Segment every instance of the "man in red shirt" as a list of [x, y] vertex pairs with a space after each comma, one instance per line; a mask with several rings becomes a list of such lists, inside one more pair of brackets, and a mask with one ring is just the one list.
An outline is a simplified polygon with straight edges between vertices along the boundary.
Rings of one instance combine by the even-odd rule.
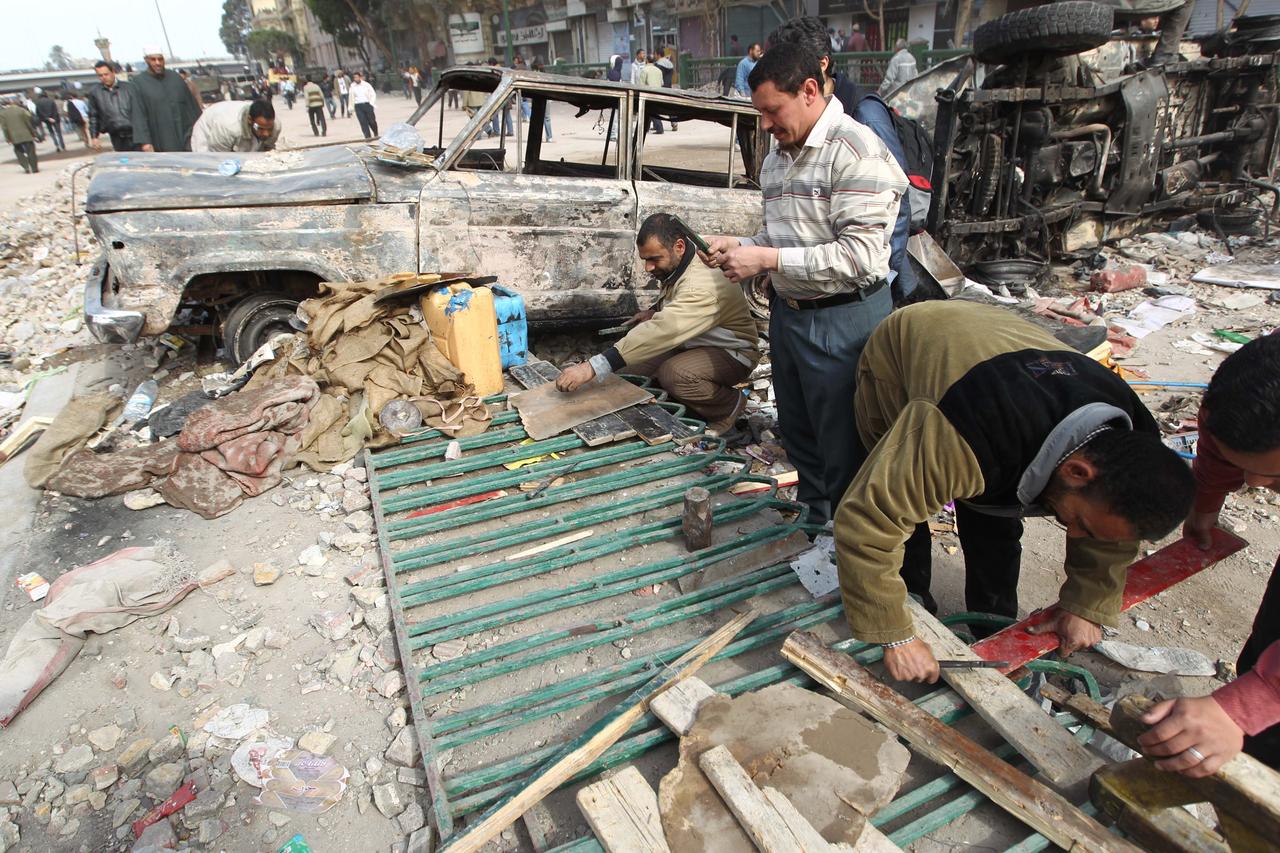
[[[1160, 758], [1156, 766], [1192, 777], [1210, 776], [1241, 750], [1280, 770], [1280, 563], [1278, 559], [1256, 615], [1252, 629], [1237, 662], [1239, 678], [1204, 697], [1175, 699], [1158, 703], [1143, 721], [1153, 727], [1138, 739], [1147, 755]], [[1194, 469], [1197, 487], [1196, 501], [1184, 527], [1184, 534], [1206, 548], [1226, 495], [1244, 485], [1280, 491], [1280, 333], [1250, 342], [1225, 360], [1209, 384], [1199, 415], [1199, 438]]]

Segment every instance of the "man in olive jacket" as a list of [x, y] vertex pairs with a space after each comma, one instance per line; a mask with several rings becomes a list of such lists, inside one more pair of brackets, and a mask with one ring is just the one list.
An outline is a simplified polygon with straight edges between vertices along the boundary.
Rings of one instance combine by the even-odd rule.
[[35, 144], [35, 130], [33, 118], [29, 110], [16, 99], [6, 98], [0, 109], [0, 126], [6, 139], [13, 147], [18, 161], [26, 173], [35, 173], [39, 171]]
[[[1066, 531], [1065, 580], [1059, 592], [1060, 614], [1043, 628], [1058, 635], [1065, 654], [1101, 641], [1101, 624], [1116, 624], [1128, 565], [1137, 555], [1140, 540], [1161, 538], [1186, 517], [1195, 489], [1188, 465], [1163, 444], [1154, 418], [1122, 379], [1090, 358], [1067, 348], [1047, 332], [999, 308], [962, 301], [921, 303], [895, 312], [871, 334], [858, 365], [858, 391], [854, 405], [858, 432], [870, 452], [835, 513], [835, 535], [843, 602], [854, 637], [883, 645], [888, 672], [898, 680], [936, 681], [939, 667], [928, 645], [915, 637], [906, 594], [928, 595], [928, 521], [949, 502], [956, 501], [959, 538], [965, 553], [968, 606], [1016, 615], [1022, 517], [1052, 514]], [[904, 546], [915, 571], [903, 571]]]
[[671, 214], [655, 213], [646, 219], [637, 235], [637, 249], [647, 271], [661, 279], [661, 291], [654, 308], [635, 314], [633, 327], [618, 343], [586, 362], [566, 368], [556, 384], [561, 391], [572, 391], [596, 377], [624, 369], [630, 374], [654, 376], [672, 399], [686, 405], [707, 421], [707, 432], [718, 436], [730, 432], [744, 410], [746, 397], [733, 386], [744, 381], [760, 359], [758, 329], [742, 290], [719, 271], [697, 262], [694, 248]]

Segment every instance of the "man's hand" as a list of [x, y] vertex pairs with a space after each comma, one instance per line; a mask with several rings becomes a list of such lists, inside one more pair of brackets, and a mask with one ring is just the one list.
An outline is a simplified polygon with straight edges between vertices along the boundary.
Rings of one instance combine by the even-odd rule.
[[737, 282], [750, 278], [763, 272], [777, 270], [779, 250], [771, 247], [739, 246], [717, 256], [718, 260], [711, 265], [719, 267], [730, 281]]
[[147, 143], [140, 146], [142, 147], [139, 149], [144, 152], [154, 152], [154, 145]]
[[634, 326], [652, 319], [657, 312], [651, 308], [635, 313], [626, 324], [629, 325]]
[[1177, 772], [1194, 779], [1211, 775], [1242, 750], [1244, 733], [1211, 696], [1162, 701], [1140, 719], [1152, 728], [1138, 738], [1145, 755], [1164, 759], [1154, 762], [1159, 769]]
[[562, 392], [572, 392], [595, 377], [595, 371], [589, 362], [583, 362], [564, 369], [556, 381], [556, 388]]
[[732, 249], [738, 248], [741, 244], [738, 238], [723, 236], [714, 236], [705, 238], [709, 248], [706, 252], [698, 251], [698, 256], [707, 266], [718, 267], [719, 261], [725, 253]]
[[1218, 524], [1219, 512], [1207, 513], [1201, 513], [1193, 509], [1189, 514], [1184, 524], [1183, 531], [1184, 537], [1190, 540], [1202, 550], [1209, 550], [1212, 543], [1211, 531]]
[[939, 679], [940, 668], [930, 647], [923, 640], [915, 639], [905, 645], [884, 649], [884, 661], [890, 675], [898, 681], [934, 683]]
[[1077, 651], [1091, 647], [1102, 640], [1101, 626], [1060, 608], [1057, 616], [1047, 622], [1029, 627], [1026, 632], [1033, 634], [1056, 633], [1059, 637], [1060, 644], [1059, 651], [1060, 656], [1065, 657]]

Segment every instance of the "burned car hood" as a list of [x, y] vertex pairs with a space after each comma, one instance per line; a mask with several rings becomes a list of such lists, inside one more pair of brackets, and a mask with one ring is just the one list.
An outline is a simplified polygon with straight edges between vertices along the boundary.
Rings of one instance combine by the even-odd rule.
[[[257, 153], [157, 153], [123, 152], [100, 156], [94, 162], [94, 174], [87, 191], [86, 211], [93, 213], [113, 211], [254, 206], [368, 200], [374, 196], [374, 183], [360, 159], [346, 146]], [[228, 177], [218, 169], [227, 160], [240, 161], [240, 171]]]

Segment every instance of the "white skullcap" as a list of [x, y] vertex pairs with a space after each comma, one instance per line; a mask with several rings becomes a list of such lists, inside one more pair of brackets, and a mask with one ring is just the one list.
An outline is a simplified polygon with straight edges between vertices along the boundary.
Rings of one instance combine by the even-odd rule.
[[165, 51], [157, 44], [145, 46], [143, 54], [144, 58], [155, 55], [161, 56], [165, 56]]

